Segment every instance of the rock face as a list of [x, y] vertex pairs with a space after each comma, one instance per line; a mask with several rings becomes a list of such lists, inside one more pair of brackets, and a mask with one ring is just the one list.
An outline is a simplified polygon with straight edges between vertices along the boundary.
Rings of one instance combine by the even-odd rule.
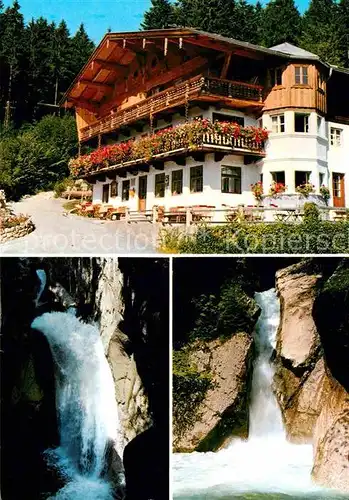
[[338, 489], [349, 494], [349, 395], [341, 385], [329, 374], [325, 377], [323, 388], [322, 409], [319, 417], [316, 423], [314, 435], [315, 454], [313, 472], [313, 477], [316, 482], [324, 486]]
[[202, 417], [197, 419], [193, 427], [188, 430], [179, 440], [174, 435], [174, 441], [176, 450], [189, 451], [197, 450], [199, 451], [216, 450], [222, 447], [234, 436], [248, 437], [248, 400], [249, 370], [252, 357], [252, 337], [245, 333], [239, 333], [224, 342], [217, 340], [200, 344], [201, 348], [195, 348], [190, 356], [190, 361], [197, 366], [199, 371], [207, 371], [212, 374], [212, 386], [208, 391], [197, 413]]
[[282, 270], [278, 272], [276, 276], [277, 282], [277, 288], [280, 298], [282, 310], [279, 336], [278, 349], [278, 353], [284, 360], [288, 361], [291, 367], [295, 368], [307, 366], [310, 359], [319, 347], [319, 338], [312, 314], [312, 311], [316, 293], [316, 285], [322, 275], [308, 275], [304, 270], [304, 264], [300, 263]]
[[277, 367], [275, 379], [275, 390], [281, 407], [288, 436], [291, 441], [305, 441], [311, 439], [314, 445], [314, 457], [313, 478], [317, 483], [329, 488], [333, 488], [349, 493], [349, 404], [347, 359], [348, 347], [348, 305], [349, 271], [346, 264], [341, 263], [334, 273], [323, 278], [315, 272], [310, 270], [308, 264], [304, 262], [277, 272], [277, 287], [280, 295], [282, 307], [282, 315], [278, 338], [276, 359]]
[[313, 307], [316, 295], [316, 288], [321, 275], [308, 273], [305, 263], [300, 263], [279, 271], [276, 276], [276, 284], [281, 304], [281, 317], [278, 335], [276, 360], [277, 366], [275, 377], [275, 388], [279, 403], [283, 412], [287, 433], [290, 440], [296, 442], [303, 442], [311, 439], [315, 423], [321, 409], [321, 390], [324, 373], [324, 364], [321, 358], [321, 347], [320, 340], [312, 314]]
[[123, 286], [123, 276], [119, 268], [117, 259], [101, 259], [98, 286], [95, 297], [95, 308], [99, 311], [101, 336], [107, 357], [113, 376], [115, 384], [115, 394], [118, 404], [119, 416], [123, 432], [122, 440], [125, 445], [137, 435], [147, 429], [151, 423], [149, 414], [148, 399], [145, 393], [143, 384], [138, 372], [134, 355], [127, 352], [128, 337], [118, 327], [123, 320], [124, 306], [122, 294]]

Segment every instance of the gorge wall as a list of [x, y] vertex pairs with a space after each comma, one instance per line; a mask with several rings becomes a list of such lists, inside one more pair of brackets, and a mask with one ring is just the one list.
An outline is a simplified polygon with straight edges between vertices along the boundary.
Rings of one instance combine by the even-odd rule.
[[[282, 413], [288, 440], [295, 443], [313, 442], [314, 454], [313, 479], [320, 485], [349, 492], [349, 267], [347, 259], [329, 258], [282, 260], [272, 259], [274, 268], [264, 259], [248, 259], [238, 272], [226, 279], [227, 269], [218, 270], [230, 286], [238, 280], [253, 305], [253, 291], [262, 291], [275, 286], [280, 300], [281, 314], [274, 359], [275, 365], [274, 388]], [[252, 321], [238, 331], [231, 328], [230, 334], [219, 335], [211, 340], [205, 338], [210, 330], [220, 323], [220, 316], [210, 315], [206, 308], [207, 304], [211, 305], [211, 313], [215, 311], [216, 304], [213, 298], [207, 299], [212, 292], [218, 299], [218, 311], [226, 310], [226, 303], [222, 301], [223, 289], [216, 286], [217, 275], [210, 293], [210, 278], [205, 275], [207, 283], [199, 288], [206, 292], [206, 302], [201, 300], [201, 314], [197, 312], [195, 326], [187, 338], [180, 332], [180, 341], [176, 346], [176, 329], [174, 333], [176, 350], [174, 356], [174, 388], [179, 391], [179, 396], [174, 395], [174, 451], [215, 451], [225, 446], [234, 436], [247, 437], [249, 431], [248, 412], [251, 374], [256, 353], [251, 334], [259, 313], [250, 308]], [[230, 295], [229, 300], [234, 301], [234, 296]], [[191, 339], [194, 331], [196, 338]]]
[[[45, 449], [56, 446], [58, 439], [54, 393], [53, 364], [50, 351], [44, 337], [31, 330], [30, 325], [35, 316], [46, 311], [66, 309], [68, 301], [73, 301], [78, 315], [88, 322], [95, 322], [99, 327], [104, 348], [115, 381], [115, 392], [123, 433], [123, 444], [128, 458], [131, 450], [133, 465], [131, 476], [140, 474], [136, 467], [141, 458], [135, 459], [133, 452], [140, 454], [143, 444], [157, 433], [168, 447], [168, 276], [167, 261], [152, 259], [105, 259], [75, 258], [15, 259], [9, 258], [1, 270], [2, 306], [1, 324], [2, 338], [2, 500], [20, 499], [20, 488], [24, 481], [28, 489], [28, 498], [40, 498], [43, 493], [58, 489], [57, 478], [53, 481], [43, 462], [42, 453]], [[48, 282], [38, 308], [34, 308], [34, 300], [40, 287], [35, 271], [41, 267], [47, 272]], [[167, 454], [162, 443], [162, 458], [165, 471]], [[158, 284], [151, 291], [148, 287], [150, 280]], [[130, 482], [135, 482], [135, 477], [129, 477]]]
[[342, 260], [333, 271], [319, 259], [312, 262], [303, 262], [279, 271], [276, 276], [276, 283], [281, 303], [281, 319], [278, 337], [276, 358], [277, 370], [275, 377], [275, 389], [282, 412], [288, 436], [291, 441], [298, 442], [312, 441], [314, 445], [314, 457], [313, 478], [318, 484], [349, 492], [349, 391], [347, 363], [349, 344], [348, 314], [349, 270], [347, 260]]

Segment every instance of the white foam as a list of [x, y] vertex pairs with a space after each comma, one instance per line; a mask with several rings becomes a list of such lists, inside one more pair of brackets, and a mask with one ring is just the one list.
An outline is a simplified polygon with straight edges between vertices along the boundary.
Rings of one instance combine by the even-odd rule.
[[[98, 329], [94, 326], [84, 323], [74, 316], [73, 311], [57, 312], [46, 313], [34, 319], [31, 327], [42, 332], [48, 340], [55, 364], [56, 406], [59, 425], [60, 443], [59, 448], [48, 453], [48, 460], [57, 466], [61, 474], [71, 482], [55, 496], [60, 499], [85, 500], [91, 498], [109, 500], [109, 485], [99, 479], [105, 464], [105, 454], [108, 444], [113, 443], [118, 453], [122, 456], [123, 444], [120, 438], [120, 430], [113, 378], [103, 348]], [[87, 497], [88, 484], [92, 493]], [[70, 492], [75, 491], [74, 495]]]

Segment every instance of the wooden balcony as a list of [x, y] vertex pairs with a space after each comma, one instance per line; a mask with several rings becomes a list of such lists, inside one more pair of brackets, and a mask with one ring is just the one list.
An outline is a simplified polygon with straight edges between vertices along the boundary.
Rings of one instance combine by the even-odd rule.
[[[73, 160], [70, 166], [73, 177], [80, 178], [88, 178], [90, 182], [97, 175], [118, 171], [120, 176], [124, 176], [125, 171], [138, 170], [141, 166], [148, 169], [150, 165], [163, 169], [165, 161], [172, 159], [182, 166], [186, 164], [185, 157], [192, 156], [199, 161], [205, 161], [205, 153], [214, 153], [216, 162], [221, 161], [225, 155], [236, 154], [245, 156], [245, 164], [251, 163], [265, 156], [264, 141], [260, 139], [259, 140], [243, 135], [235, 137], [231, 134], [221, 133], [210, 130], [204, 130], [194, 136], [188, 131], [177, 135], [173, 129], [158, 138], [158, 142], [151, 153], [146, 143], [153, 143], [152, 136], [134, 142], [130, 141], [126, 153], [122, 148], [122, 143], [104, 147], [90, 154]], [[102, 153], [97, 156], [97, 163], [95, 157], [98, 152]], [[138, 146], [143, 141], [143, 147]], [[146, 152], [148, 157], [143, 157]], [[261, 129], [254, 129], [261, 132]]]
[[193, 101], [224, 101], [228, 104], [230, 103], [235, 106], [246, 107], [253, 107], [262, 108], [264, 104], [263, 101], [263, 87], [245, 83], [206, 77], [200, 75], [159, 93], [127, 108], [109, 115], [90, 125], [85, 127], [80, 130], [80, 140], [84, 141], [102, 134], [108, 133], [118, 129], [123, 126], [129, 125], [137, 121], [159, 113], [167, 109], [174, 109], [179, 106], [183, 106], [186, 102]]

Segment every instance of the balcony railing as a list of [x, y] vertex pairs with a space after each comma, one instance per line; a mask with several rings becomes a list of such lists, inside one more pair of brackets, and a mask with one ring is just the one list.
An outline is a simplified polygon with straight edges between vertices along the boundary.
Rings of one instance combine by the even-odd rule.
[[223, 134], [215, 133], [205, 133], [203, 136], [203, 145], [208, 146], [220, 146], [228, 148], [232, 148], [234, 150], [242, 150], [257, 153], [259, 154], [264, 151], [264, 144], [256, 141], [250, 138], [244, 137], [235, 137]]
[[80, 140], [85, 141], [93, 137], [109, 132], [160, 112], [168, 108], [183, 105], [193, 99], [209, 95], [218, 96], [244, 101], [248, 101], [257, 105], [263, 106], [263, 88], [260, 86], [208, 77], [199, 75], [187, 81], [161, 92], [123, 110], [109, 115], [90, 125], [85, 127], [80, 130]]
[[181, 157], [200, 152], [211, 152], [223, 154], [241, 154], [262, 157], [264, 156], [264, 143], [268, 137], [268, 132], [264, 129], [253, 127], [241, 127], [236, 124], [224, 122], [213, 122], [204, 118], [176, 126], [139, 139], [99, 148], [87, 155], [81, 156], [70, 161], [71, 174], [75, 177], [85, 177], [108, 171], [129, 168], [135, 165], [148, 165], [174, 157]]
[[211, 94], [223, 96], [234, 99], [259, 102], [259, 103], [263, 103], [263, 87], [256, 85], [233, 81], [220, 79], [216, 78], [206, 78], [203, 86], [202, 91], [208, 94]]

